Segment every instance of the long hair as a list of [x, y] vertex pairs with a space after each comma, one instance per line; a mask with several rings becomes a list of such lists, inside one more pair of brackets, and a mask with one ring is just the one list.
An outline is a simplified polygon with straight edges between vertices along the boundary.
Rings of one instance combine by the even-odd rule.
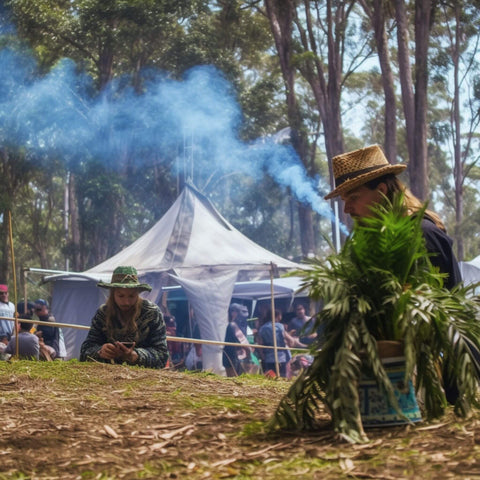
[[106, 308], [105, 312], [106, 320], [106, 330], [108, 334], [112, 335], [115, 330], [119, 331], [115, 327], [115, 320], [117, 320], [117, 324], [122, 322], [123, 326], [121, 329], [127, 335], [136, 337], [138, 328], [135, 320], [140, 316], [142, 303], [142, 299], [139, 295], [135, 307], [131, 313], [125, 313], [120, 310], [115, 303], [114, 296], [115, 288], [111, 288], [106, 303]]
[[[405, 206], [409, 215], [413, 215], [419, 211], [423, 206], [422, 202], [401, 182], [395, 174], [389, 174], [374, 179], [366, 183], [365, 186], [371, 190], [376, 189], [380, 183], [384, 183], [387, 187], [387, 197], [391, 202], [395, 194], [401, 192], [403, 193]], [[431, 210], [427, 209], [425, 213], [435, 224], [439, 228], [445, 232], [446, 228], [439, 216]]]

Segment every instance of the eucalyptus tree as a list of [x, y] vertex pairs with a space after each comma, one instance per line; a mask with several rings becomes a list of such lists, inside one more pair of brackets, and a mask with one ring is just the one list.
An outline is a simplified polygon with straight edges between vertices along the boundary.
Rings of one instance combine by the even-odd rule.
[[[471, 239], [478, 228], [472, 206], [478, 205], [478, 169], [480, 157], [479, 129], [480, 121], [480, 83], [478, 79], [480, 68], [478, 57], [480, 46], [480, 23], [479, 2], [439, 2], [437, 16], [440, 21], [435, 24], [432, 31], [431, 63], [433, 72], [432, 79], [438, 87], [437, 104], [439, 108], [444, 107], [445, 116], [432, 123], [432, 136], [439, 150], [445, 150], [449, 167], [447, 182], [442, 183], [446, 205], [450, 205], [454, 212], [455, 237], [458, 257], [462, 259], [478, 250], [478, 243], [472, 245]], [[470, 253], [466, 252], [466, 246], [470, 246]]]
[[[298, 132], [299, 138], [295, 146], [310, 175], [315, 175], [314, 149], [308, 148], [309, 138], [302, 117], [302, 108], [298, 105], [299, 75], [305, 80], [313, 97], [321, 124], [325, 150], [328, 161], [330, 182], [334, 182], [330, 159], [345, 150], [345, 142], [342, 121], [342, 91], [350, 75], [358, 69], [372, 53], [371, 41], [372, 35], [370, 30], [364, 28], [361, 9], [357, 8], [357, 2], [350, 0], [335, 2], [323, 2], [306, 0], [295, 2], [286, 0], [278, 2], [265, 0], [265, 10], [270, 22], [284, 79], [290, 123]], [[342, 221], [346, 223], [341, 206], [338, 214]], [[334, 238], [336, 230], [332, 228]], [[306, 222], [311, 221], [306, 216]], [[306, 227], [312, 228], [305, 222]]]
[[386, 156], [392, 163], [396, 163], [397, 155], [397, 119], [396, 108], [397, 98], [395, 90], [395, 85], [394, 72], [392, 66], [389, 39], [389, 34], [391, 31], [391, 20], [392, 16], [391, 3], [383, 0], [359, 0], [362, 6], [370, 20], [374, 33], [375, 42], [378, 59], [381, 71], [381, 79], [384, 95], [384, 113], [383, 111], [384, 124], [383, 143]]

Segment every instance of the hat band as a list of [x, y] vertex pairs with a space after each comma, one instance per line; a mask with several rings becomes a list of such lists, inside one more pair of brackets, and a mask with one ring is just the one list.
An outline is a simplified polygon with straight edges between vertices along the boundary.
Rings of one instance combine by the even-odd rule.
[[389, 165], [382, 164], [384, 165], [379, 165], [359, 170], [342, 175], [335, 179], [335, 184], [336, 188], [343, 184], [345, 182], [349, 180], [351, 180], [359, 176], [369, 172], [384, 168]]
[[129, 284], [134, 283], [138, 283], [138, 278], [136, 275], [132, 274], [127, 274], [121, 273], [119, 274], [113, 274], [112, 277], [111, 283]]

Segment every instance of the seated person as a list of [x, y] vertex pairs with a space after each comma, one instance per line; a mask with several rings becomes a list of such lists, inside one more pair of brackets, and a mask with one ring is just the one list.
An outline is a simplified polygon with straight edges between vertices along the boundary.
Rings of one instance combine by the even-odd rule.
[[[18, 356], [20, 359], [35, 360], [39, 360], [39, 338], [34, 334], [30, 333], [32, 323], [19, 321], [18, 344]], [[5, 350], [5, 354], [16, 355], [17, 341], [16, 336], [12, 336]], [[26, 314], [23, 319], [29, 319]]]
[[[41, 346], [41, 357], [46, 356], [42, 359], [52, 360], [59, 356], [59, 331], [58, 327], [39, 324], [35, 332], [39, 338], [42, 345], [42, 340], [45, 347]], [[55, 318], [49, 311], [49, 307], [47, 301], [43, 299], [39, 299], [35, 301], [35, 313], [39, 320], [43, 322], [55, 322]], [[44, 351], [49, 354], [43, 355]]]
[[166, 328], [160, 308], [155, 304], [138, 296], [142, 291], [151, 291], [152, 287], [144, 282], [140, 284], [135, 267], [122, 267], [115, 268], [113, 273], [111, 283], [99, 282], [97, 286], [110, 289], [110, 293], [106, 303], [99, 308], [92, 320], [91, 326], [87, 336], [81, 347], [80, 356], [81, 361], [93, 360], [108, 363], [125, 363], [153, 368], [162, 368], [166, 366], [169, 357], [166, 338]]
[[5, 354], [5, 349], [6, 349], [9, 342], [9, 336], [6, 332], [0, 331], [0, 360], [5, 360], [10, 356], [7, 354]]

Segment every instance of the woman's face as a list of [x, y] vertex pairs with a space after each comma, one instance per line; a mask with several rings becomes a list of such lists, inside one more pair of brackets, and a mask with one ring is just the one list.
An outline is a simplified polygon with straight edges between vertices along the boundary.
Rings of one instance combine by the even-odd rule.
[[125, 312], [129, 311], [136, 305], [139, 295], [139, 290], [134, 288], [115, 288], [113, 294], [114, 292], [114, 300], [119, 309]]

